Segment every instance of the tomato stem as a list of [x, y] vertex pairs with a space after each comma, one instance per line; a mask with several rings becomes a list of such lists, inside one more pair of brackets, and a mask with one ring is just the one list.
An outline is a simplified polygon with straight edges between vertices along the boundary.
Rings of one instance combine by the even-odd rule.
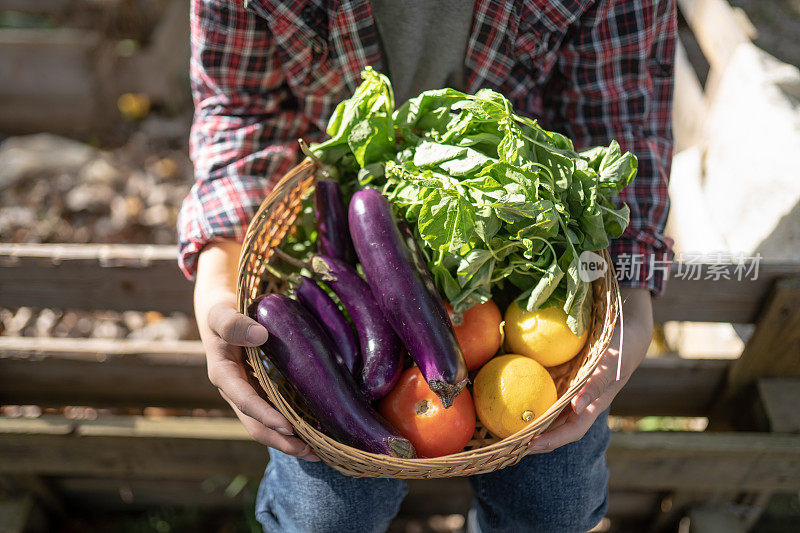
[[431, 402], [427, 399], [423, 399], [416, 403], [415, 407], [415, 411], [416, 415], [421, 416], [426, 416], [428, 412], [432, 407]]

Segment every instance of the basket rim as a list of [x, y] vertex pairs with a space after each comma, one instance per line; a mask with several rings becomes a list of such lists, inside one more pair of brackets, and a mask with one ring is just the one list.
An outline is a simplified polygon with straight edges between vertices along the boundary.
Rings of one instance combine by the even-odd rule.
[[[570, 383], [568, 387], [546, 411], [522, 429], [512, 435], [481, 447], [433, 458], [401, 458], [365, 451], [337, 441], [309, 424], [283, 396], [270, 376], [263, 369], [260, 347], [245, 347], [246, 358], [273, 407], [289, 420], [295, 431], [295, 436], [299, 437], [324, 459], [326, 455], [347, 456], [349, 460], [356, 459], [362, 463], [374, 464], [398, 470], [413, 469], [408, 478], [438, 477], [437, 472], [466, 464], [477, 463], [486, 458], [509, 455], [517, 451], [550, 424], [569, 404], [571, 400], [590, 378], [599, 363], [600, 357], [595, 357], [593, 362], [585, 361], [579, 368], [590, 367], [580, 378]], [[247, 298], [244, 281], [247, 275], [250, 256], [256, 252], [252, 243], [257, 236], [258, 222], [268, 214], [268, 207], [289, 181], [301, 174], [308, 174], [307, 178], [314, 179], [318, 167], [317, 163], [307, 158], [284, 175], [263, 201], [248, 227], [242, 247], [237, 270], [237, 305], [239, 312], [246, 314]], [[603, 277], [592, 284], [605, 282], [606, 317], [591, 317], [602, 322], [601, 334], [594, 344], [606, 344], [599, 350], [604, 353], [609, 344], [621, 310], [619, 288], [611, 259], [608, 250], [595, 251], [602, 256], [608, 266]], [[588, 357], [589, 351], [595, 347], [588, 342], [576, 357]], [[365, 473], [346, 472], [350, 475], [370, 475]], [[406, 477], [400, 475], [382, 477]], [[260, 374], [267, 380], [264, 384]], [[338, 465], [329, 465], [341, 470]], [[430, 470], [426, 476], [424, 469]]]

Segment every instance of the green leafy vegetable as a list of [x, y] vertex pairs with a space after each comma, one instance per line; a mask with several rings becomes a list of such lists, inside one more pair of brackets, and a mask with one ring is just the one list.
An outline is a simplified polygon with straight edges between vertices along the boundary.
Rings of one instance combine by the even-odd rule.
[[329, 140], [312, 147], [317, 157], [334, 168], [346, 185], [378, 187], [394, 203], [413, 229], [440, 293], [460, 312], [492, 297], [493, 291], [510, 285], [518, 291], [517, 303], [530, 310], [557, 304], [568, 314], [568, 326], [579, 335], [587, 325], [590, 313], [589, 283], [579, 279], [579, 260], [582, 251], [604, 249], [625, 230], [629, 220], [629, 208], [614, 201], [616, 195], [634, 179], [637, 169], [636, 156], [622, 152], [618, 143], [577, 152], [569, 138], [544, 129], [534, 120], [514, 114], [510, 102], [499, 93], [484, 88], [472, 96], [450, 89], [426, 91], [395, 110], [393, 94], [388, 78], [368, 68], [361, 74], [364, 80], [351, 98], [339, 104], [328, 125]]

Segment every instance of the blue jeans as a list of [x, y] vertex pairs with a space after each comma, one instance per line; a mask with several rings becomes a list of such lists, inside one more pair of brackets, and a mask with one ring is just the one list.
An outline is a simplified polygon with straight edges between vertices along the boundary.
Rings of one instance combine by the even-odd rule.
[[[610, 439], [606, 412], [601, 414], [582, 439], [545, 454], [530, 455], [515, 465], [493, 473], [470, 477], [475, 495], [474, 505], [478, 529], [481, 533], [500, 532], [584, 532], [595, 526], [604, 515], [607, 505], [607, 488], [608, 472], [604, 455]], [[257, 518], [267, 533], [381, 532], [386, 530], [407, 492], [404, 480], [347, 477], [320, 462], [308, 462], [271, 450], [271, 458], [258, 492], [256, 507]]]

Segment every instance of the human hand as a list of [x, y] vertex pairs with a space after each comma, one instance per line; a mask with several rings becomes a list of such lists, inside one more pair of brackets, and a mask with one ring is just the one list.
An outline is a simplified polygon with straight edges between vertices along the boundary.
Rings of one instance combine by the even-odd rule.
[[622, 287], [621, 291], [624, 328], [623, 355], [620, 365], [620, 379], [616, 380], [620, 342], [620, 322], [618, 322], [608, 348], [601, 358], [597, 367], [585, 385], [545, 432], [533, 438], [529, 444], [529, 453], [545, 453], [582, 438], [600, 414], [609, 407], [613, 400], [645, 357], [653, 332], [653, 322], [651, 296], [647, 289]]
[[294, 436], [292, 427], [286, 418], [261, 398], [246, 372], [242, 360], [242, 346], [259, 346], [267, 341], [268, 333], [265, 328], [250, 318], [236, 311], [235, 287], [237, 264], [241, 245], [235, 241], [219, 241], [206, 246], [199, 256], [196, 282], [194, 292], [194, 308], [200, 334], [206, 352], [209, 381], [218, 388], [223, 398], [229, 403], [251, 437], [256, 441], [290, 455], [311, 461], [319, 460], [306, 444]]

